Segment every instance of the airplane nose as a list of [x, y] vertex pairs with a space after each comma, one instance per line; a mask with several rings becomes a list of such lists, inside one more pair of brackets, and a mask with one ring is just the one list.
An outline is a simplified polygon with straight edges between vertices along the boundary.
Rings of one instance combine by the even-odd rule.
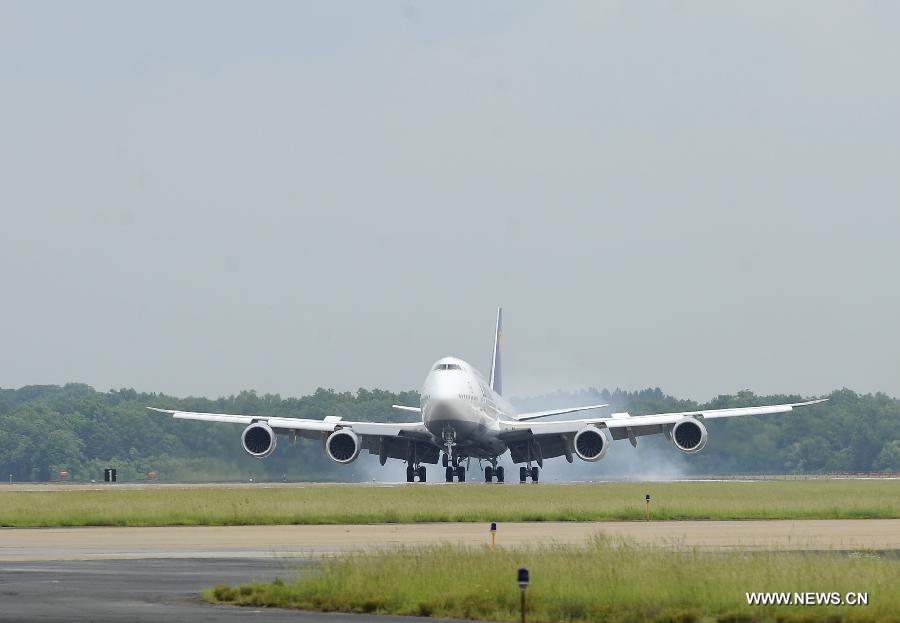
[[446, 383], [440, 383], [431, 388], [431, 394], [424, 414], [424, 421], [426, 425], [442, 423], [440, 425], [454, 419], [457, 409], [457, 405], [459, 401], [459, 392], [452, 384]]
[[452, 419], [454, 415], [453, 403], [450, 400], [442, 399], [431, 400], [430, 407], [425, 414], [425, 421], [426, 425], [437, 422], [445, 422]]
[[459, 399], [460, 389], [459, 385], [450, 378], [439, 377], [434, 379], [431, 385], [430, 390], [431, 399], [436, 402], [440, 402]]

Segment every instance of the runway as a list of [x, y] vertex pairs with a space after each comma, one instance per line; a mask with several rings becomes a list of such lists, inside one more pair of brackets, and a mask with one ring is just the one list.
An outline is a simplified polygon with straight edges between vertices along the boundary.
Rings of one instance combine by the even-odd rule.
[[[372, 548], [451, 543], [476, 546], [489, 544], [488, 524], [442, 523], [438, 524], [411, 524], [194, 527], [122, 528], [0, 529], [0, 562], [172, 558], [277, 558], [306, 557]], [[542, 522], [498, 524], [497, 542], [500, 547], [546, 543], [582, 543], [599, 534], [658, 546], [758, 550], [850, 550], [857, 549], [900, 550], [900, 519], [874, 520], [589, 522]]]
[[[428, 619], [300, 612], [207, 605], [200, 596], [203, 590], [220, 583], [239, 584], [254, 580], [267, 581], [279, 577], [288, 580], [305, 571], [316, 557], [347, 551], [396, 546], [456, 543], [479, 546], [490, 542], [487, 524], [450, 523], [402, 525], [346, 525], [120, 528], [0, 529], [0, 621], [146, 622], [153, 621], [299, 621], [303, 623], [425, 623]], [[805, 521], [699, 521], [567, 523], [514, 523], [497, 525], [499, 547], [556, 542], [582, 544], [597, 534], [634, 539], [638, 542], [667, 547], [698, 547], [706, 549], [785, 550], [900, 550], [900, 520], [813, 520]]]
[[[324, 482], [305, 481], [289, 482], [252, 481], [237, 482], [160, 482], [150, 481], [109, 483], [99, 482], [17, 482], [0, 484], [0, 494], [7, 492], [51, 492], [97, 490], [115, 491], [120, 490], [190, 489], [279, 489], [377, 487], [382, 488], [436, 486], [446, 486], [443, 481], [410, 484], [398, 481]], [[809, 482], [834, 480], [849, 481], [898, 481], [900, 477], [880, 474], [800, 476], [794, 475], [758, 475], [734, 476], [725, 478], [707, 477], [678, 478], [649, 481], [655, 484], [688, 483], [780, 482]], [[624, 478], [604, 479], [600, 478], [588, 480], [547, 480], [543, 483], [555, 486], [573, 486], [591, 484], [632, 484], [647, 481]], [[469, 487], [483, 484], [476, 480], [464, 484]]]
[[232, 606], [213, 606], [203, 601], [200, 595], [203, 590], [219, 583], [241, 584], [253, 579], [264, 581], [280, 577], [286, 580], [303, 571], [304, 563], [300, 561], [285, 562], [271, 559], [180, 559], [176, 560], [121, 560], [32, 562], [0, 565], [0, 621], [32, 621], [68, 623], [106, 622], [111, 623], [144, 623], [164, 621], [201, 623], [251, 621], [309, 623], [366, 623], [370, 621], [381, 623], [433, 623], [433, 620], [419, 618], [304, 612], [274, 609], [257, 609]]

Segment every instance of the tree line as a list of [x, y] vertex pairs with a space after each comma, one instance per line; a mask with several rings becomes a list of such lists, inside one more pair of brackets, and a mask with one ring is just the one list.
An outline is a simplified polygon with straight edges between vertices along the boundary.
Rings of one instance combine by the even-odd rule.
[[[60, 471], [66, 471], [71, 481], [101, 480], [104, 467], [116, 467], [120, 480], [145, 480], [152, 471], [158, 480], [330, 480], [361, 479], [360, 473], [330, 463], [318, 442], [299, 439], [292, 448], [282, 436], [275, 453], [262, 462], [246, 455], [240, 447], [240, 426], [178, 420], [146, 409], [147, 405], [184, 410], [320, 419], [332, 414], [349, 420], [414, 421], [416, 415], [392, 410], [391, 404], [418, 405], [418, 393], [360, 389], [354, 393], [322, 389], [297, 399], [248, 391], [216, 399], [194, 397], [180, 398], [128, 389], [100, 392], [84, 384], [42, 385], [0, 390], [0, 478], [19, 482], [58, 480]], [[782, 415], [708, 421], [710, 442], [699, 455], [684, 456], [670, 448], [678, 468], [687, 474], [816, 473], [839, 471], [900, 471], [900, 401], [884, 394], [859, 394], [844, 388], [831, 393], [829, 402]], [[722, 396], [703, 404], [670, 396], [657, 388], [633, 391], [588, 389], [578, 392], [561, 392], [514, 401], [518, 409], [533, 410], [581, 404], [609, 403], [613, 410], [639, 415], [644, 413], [730, 407], [800, 401], [800, 396], [757, 396], [748, 391]], [[661, 440], [640, 440], [636, 453], [661, 445]], [[604, 461], [595, 468], [602, 478]]]

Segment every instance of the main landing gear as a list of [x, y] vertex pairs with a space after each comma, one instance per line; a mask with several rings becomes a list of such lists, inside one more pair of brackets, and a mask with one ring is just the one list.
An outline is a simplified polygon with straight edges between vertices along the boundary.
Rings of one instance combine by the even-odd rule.
[[485, 483], [489, 483], [493, 481], [492, 480], [495, 476], [498, 483], [503, 483], [505, 478], [504, 468], [503, 466], [489, 465], [484, 468]]
[[418, 481], [424, 483], [426, 480], [426, 470], [424, 466], [414, 466], [409, 464], [407, 465], [406, 474], [407, 482], [411, 483], [415, 481], [418, 477]]
[[520, 469], [520, 483], [525, 483], [529, 476], [534, 484], [539, 481], [539, 468], [536, 466], [531, 467], [522, 466]]
[[447, 454], [443, 454], [442, 463], [445, 468], [445, 478], [446, 482], [453, 482], [455, 476], [458, 482], [465, 482], [466, 476], [466, 471], [464, 467], [459, 464], [459, 460], [457, 456], [453, 457], [452, 461], [448, 460]]

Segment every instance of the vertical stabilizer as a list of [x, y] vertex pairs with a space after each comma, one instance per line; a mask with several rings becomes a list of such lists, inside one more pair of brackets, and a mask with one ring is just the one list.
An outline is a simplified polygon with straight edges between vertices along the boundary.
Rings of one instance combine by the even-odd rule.
[[490, 377], [490, 386], [498, 395], [502, 394], [501, 354], [502, 344], [502, 308], [498, 307], [493, 354]]

